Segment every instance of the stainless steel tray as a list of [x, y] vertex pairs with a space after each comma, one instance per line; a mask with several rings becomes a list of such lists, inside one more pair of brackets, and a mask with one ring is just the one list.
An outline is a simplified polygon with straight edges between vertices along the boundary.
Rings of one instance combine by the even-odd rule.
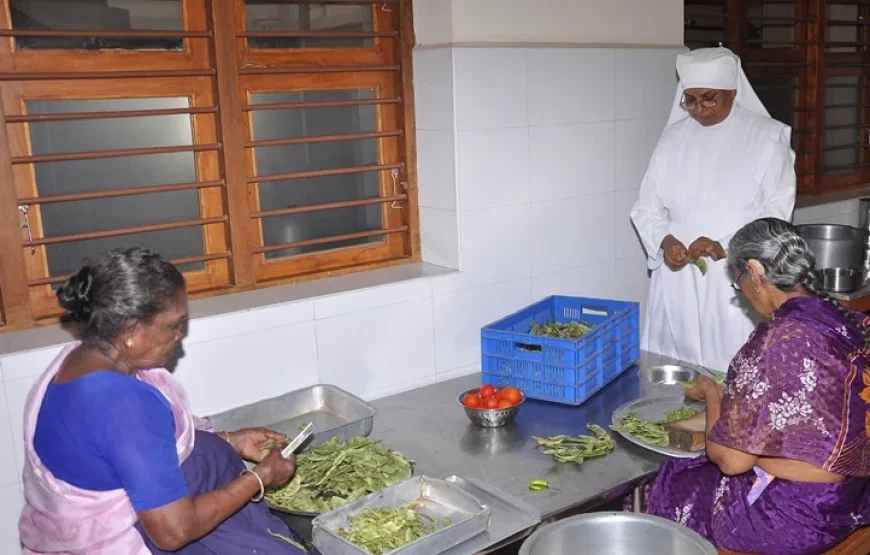
[[389, 555], [438, 555], [486, 531], [490, 523], [491, 509], [458, 487], [446, 481], [423, 476], [418, 476], [372, 494], [329, 513], [316, 517], [313, 522], [313, 544], [322, 553], [330, 555], [366, 555], [367, 551], [348, 542], [339, 536], [338, 530], [348, 526], [348, 518], [368, 508], [397, 507], [414, 502], [420, 503], [422, 513], [438, 521], [450, 519], [449, 525], [390, 552]]
[[518, 539], [530, 533], [541, 521], [540, 513], [525, 502], [506, 493], [493, 486], [472, 479], [455, 476], [449, 476], [445, 481], [458, 487], [471, 495], [491, 510], [490, 525], [486, 531], [441, 554], [444, 555], [472, 555], [489, 551], [508, 540]]
[[342, 441], [355, 436], [367, 436], [371, 433], [375, 409], [363, 400], [337, 387], [330, 385], [317, 385], [290, 392], [284, 395], [227, 411], [211, 417], [216, 430], [234, 430], [249, 427], [262, 426], [287, 435], [292, 438], [300, 432], [300, 425], [312, 423], [314, 434], [307, 445], [318, 445], [336, 436]]
[[[654, 398], [642, 398], [626, 403], [618, 408], [613, 414], [612, 421], [613, 425], [619, 425], [623, 415], [629, 412], [634, 412], [641, 418], [652, 421], [658, 421], [662, 419], [667, 411], [674, 410], [687, 405], [698, 408], [703, 408], [702, 404], [694, 403], [682, 397], [656, 397]], [[649, 444], [631, 434], [618, 432], [627, 440], [639, 446], [654, 452], [675, 458], [698, 458], [704, 451], [692, 452], [671, 447], [661, 447]]]

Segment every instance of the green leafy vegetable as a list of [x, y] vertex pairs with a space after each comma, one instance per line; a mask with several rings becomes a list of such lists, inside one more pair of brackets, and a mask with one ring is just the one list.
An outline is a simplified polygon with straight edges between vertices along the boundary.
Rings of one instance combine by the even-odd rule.
[[[715, 383], [721, 385], [725, 382], [726, 378], [726, 374], [717, 374], [712, 378]], [[695, 381], [685, 381], [680, 383], [684, 388], [689, 389], [695, 387], [696, 383]]]
[[667, 447], [669, 443], [668, 433], [661, 424], [655, 423], [641, 418], [633, 412], [629, 412], [622, 416], [620, 420], [620, 425], [610, 427], [615, 431], [631, 434], [646, 443], [662, 447]]
[[539, 324], [533, 321], [530, 326], [530, 335], [567, 339], [578, 339], [586, 334], [594, 328], [587, 323], [572, 321], [565, 323], [548, 322], [544, 324]]
[[349, 526], [338, 530], [339, 535], [351, 543], [366, 550], [374, 555], [381, 555], [388, 553], [450, 524], [449, 519], [439, 522], [419, 512], [419, 504], [412, 503], [399, 508], [364, 509], [359, 515], [348, 517]]
[[543, 453], [553, 456], [554, 460], [561, 463], [573, 462], [579, 465], [588, 459], [602, 457], [615, 448], [615, 442], [605, 430], [599, 426], [592, 424], [586, 427], [592, 432], [592, 436], [581, 435], [576, 437], [563, 435], [545, 438], [532, 436]]
[[704, 257], [700, 257], [695, 259], [692, 259], [688, 262], [694, 265], [699, 269], [702, 276], [705, 276], [707, 272], [707, 263]]
[[694, 417], [702, 411], [700, 409], [685, 406], [678, 409], [666, 411], [663, 420], [659, 423], [664, 424], [674, 422]]
[[541, 491], [545, 490], [549, 488], [549, 484], [546, 480], [540, 479], [534, 479], [529, 482], [528, 487], [531, 491]]
[[298, 456], [296, 474], [290, 482], [281, 488], [268, 491], [266, 497], [273, 505], [285, 509], [311, 513], [323, 513], [331, 511], [366, 495], [410, 478], [412, 474], [412, 463], [401, 454], [388, 448], [380, 442], [361, 437], [355, 437], [342, 444], [335, 438]]

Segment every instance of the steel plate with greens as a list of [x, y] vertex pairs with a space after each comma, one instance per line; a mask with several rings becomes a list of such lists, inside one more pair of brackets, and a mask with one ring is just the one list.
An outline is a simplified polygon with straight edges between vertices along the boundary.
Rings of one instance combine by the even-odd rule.
[[267, 500], [274, 506], [282, 509], [315, 514], [326, 513], [371, 493], [406, 480], [412, 476], [412, 463], [399, 452], [394, 451], [380, 442], [361, 437], [352, 437], [342, 444], [335, 438], [298, 456], [296, 473], [293, 479], [284, 487], [267, 492]]
[[348, 527], [339, 529], [338, 535], [353, 544], [366, 550], [374, 555], [382, 555], [390, 552], [449, 525], [450, 519], [439, 522], [419, 511], [420, 505], [416, 503], [412, 503], [399, 508], [364, 509], [360, 515], [348, 517]]
[[656, 422], [643, 419], [633, 412], [626, 413], [621, 419], [621, 425], [610, 427], [615, 431], [632, 434], [646, 443], [663, 447], [669, 447], [669, 437], [664, 425], [670, 423], [691, 418], [701, 412], [701, 409], [685, 406], [674, 410], [667, 410], [660, 421]]

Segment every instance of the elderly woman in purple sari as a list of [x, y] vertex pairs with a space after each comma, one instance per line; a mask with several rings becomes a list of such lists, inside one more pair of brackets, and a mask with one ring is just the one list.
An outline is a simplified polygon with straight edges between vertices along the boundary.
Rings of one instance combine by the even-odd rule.
[[870, 324], [817, 288], [813, 255], [792, 224], [768, 217], [744, 226], [729, 244], [728, 262], [735, 279], [732, 285], [766, 321], [758, 326], [731, 363], [724, 386], [703, 378], [686, 396], [706, 403], [707, 429], [706, 455], [692, 460], [672, 460], [665, 464], [647, 493], [647, 512], [684, 524], [709, 539], [719, 548], [762, 555], [809, 555], [822, 553], [843, 541], [851, 532], [870, 523]]

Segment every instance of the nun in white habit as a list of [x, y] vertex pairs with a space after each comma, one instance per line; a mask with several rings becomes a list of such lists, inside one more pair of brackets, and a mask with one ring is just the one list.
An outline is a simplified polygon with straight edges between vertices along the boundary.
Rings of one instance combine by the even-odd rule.
[[[648, 266], [652, 273], [647, 313], [642, 336], [642, 348], [723, 373], [755, 325], [732, 289], [733, 278], [726, 269], [725, 250], [732, 235], [744, 225], [763, 216], [791, 220], [796, 191], [794, 153], [790, 146], [790, 127], [771, 118], [748, 82], [737, 56], [722, 47], [696, 50], [677, 56], [677, 72], [680, 80], [670, 118], [654, 152], [631, 215], [648, 256]], [[706, 276], [690, 260], [704, 257], [708, 268]]]

